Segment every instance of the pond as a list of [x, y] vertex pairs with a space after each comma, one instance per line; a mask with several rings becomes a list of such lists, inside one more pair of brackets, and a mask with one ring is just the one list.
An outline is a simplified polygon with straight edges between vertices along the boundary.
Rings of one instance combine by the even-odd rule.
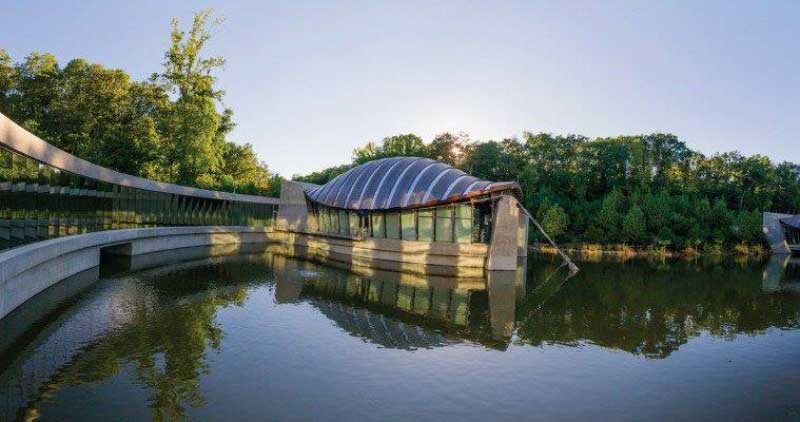
[[582, 271], [571, 279], [552, 257], [528, 257], [524, 270], [510, 276], [460, 280], [357, 269], [334, 268], [264, 252], [202, 258], [203, 250], [176, 255], [168, 265], [163, 259], [116, 265], [136, 269], [81, 273], [36, 297], [0, 323], [0, 420], [164, 420], [187, 419], [214, 420], [398, 420], [496, 420], [519, 419], [689, 420], [800, 419], [800, 271], [793, 260], [752, 261], [714, 260], [682, 261], [580, 261]]

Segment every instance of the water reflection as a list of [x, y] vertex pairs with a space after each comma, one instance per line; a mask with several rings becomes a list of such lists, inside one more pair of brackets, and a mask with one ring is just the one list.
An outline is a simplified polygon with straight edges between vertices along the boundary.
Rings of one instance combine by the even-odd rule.
[[800, 293], [800, 258], [789, 255], [773, 255], [770, 258], [764, 270], [762, 287], [764, 291], [771, 292], [782, 291]]
[[[799, 262], [795, 259], [769, 261], [581, 262], [582, 271], [570, 280], [554, 259], [532, 256], [519, 272], [492, 273], [485, 279], [457, 279], [368, 270], [344, 271], [257, 250], [229, 257], [230, 249], [189, 249], [166, 254], [140, 257], [124, 264], [135, 270], [105, 277], [87, 292], [87, 279], [70, 284], [74, 290], [43, 295], [0, 322], [0, 330], [16, 340], [0, 347], [0, 420], [35, 419], [50, 406], [65, 407], [64, 402], [55, 403], [65, 389], [83, 385], [102, 385], [123, 376], [145, 392], [151, 418], [159, 420], [181, 419], [210, 402], [201, 382], [215, 372], [214, 356], [241, 352], [226, 350], [225, 337], [246, 329], [240, 323], [245, 320], [271, 337], [273, 328], [258, 325], [292, 309], [304, 315], [320, 315], [339, 331], [373, 346], [402, 353], [467, 345], [497, 351], [518, 347], [591, 344], [663, 360], [702, 332], [733, 341], [741, 334], [758, 335], [771, 328], [792, 329], [800, 327]], [[284, 348], [323, 333], [326, 329], [310, 324], [292, 333]], [[226, 308], [240, 308], [245, 312], [239, 325], [227, 323], [219, 316]], [[250, 295], [267, 291], [275, 309], [264, 307]], [[247, 345], [260, 354], [257, 340]], [[75, 417], [88, 410], [80, 407]]]
[[304, 263], [280, 257], [276, 261], [277, 301], [306, 301], [349, 334], [384, 347], [410, 350], [443, 346], [469, 339], [493, 348], [506, 349], [514, 327], [516, 291], [522, 288], [523, 278], [510, 271], [492, 273], [487, 279], [460, 279], [432, 276], [423, 276], [370, 269], [368, 277], [316, 265], [313, 270], [305, 269]]
[[[518, 315], [518, 340], [520, 344], [540, 345], [550, 343], [573, 345], [591, 343], [653, 358], [665, 358], [702, 332], [732, 340], [739, 334], [758, 334], [769, 328], [797, 328], [800, 324], [800, 300], [784, 287], [794, 284], [788, 279], [798, 272], [794, 263], [777, 272], [760, 261], [699, 260], [650, 262], [642, 261], [612, 262], [606, 261], [581, 263], [581, 272], [568, 282], [542, 308], [534, 309], [535, 303], [525, 301]], [[540, 279], [556, 264], [544, 258], [539, 260], [529, 269], [533, 280]], [[763, 288], [761, 275], [771, 270], [779, 288]]]
[[[57, 318], [42, 322], [47, 325], [25, 344], [17, 346], [17, 356], [9, 356], [9, 352], [2, 353], [3, 363], [0, 367], [0, 395], [4, 398], [0, 420], [22, 419], [29, 420], [37, 417], [40, 401], [56, 394], [62, 388], [72, 385], [101, 383], [131, 368], [139, 383], [149, 391], [148, 402], [155, 420], [171, 420], [183, 418], [187, 406], [202, 406], [206, 402], [198, 388], [201, 377], [208, 372], [207, 353], [219, 350], [225, 332], [215, 319], [218, 310], [230, 306], [241, 306], [247, 298], [248, 288], [247, 281], [258, 280], [265, 270], [260, 256], [235, 256], [200, 260], [106, 280], [89, 294], [75, 300], [71, 308]], [[186, 250], [187, 257], [203, 251]], [[20, 312], [30, 313], [30, 306], [26, 304]]]

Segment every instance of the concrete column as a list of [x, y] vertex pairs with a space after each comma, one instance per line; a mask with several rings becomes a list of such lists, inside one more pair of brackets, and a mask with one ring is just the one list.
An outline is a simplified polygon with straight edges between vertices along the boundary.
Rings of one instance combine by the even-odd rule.
[[773, 252], [779, 254], [790, 254], [791, 252], [785, 240], [785, 234], [779, 220], [783, 218], [791, 217], [791, 215], [765, 212], [763, 215], [763, 230], [768, 243]]
[[316, 227], [310, 227], [310, 222], [303, 184], [289, 181], [284, 181], [282, 185], [280, 197], [280, 202], [276, 224], [276, 229], [280, 230], [299, 231], [316, 230]]
[[507, 271], [487, 271], [487, 287], [489, 299], [490, 322], [494, 339], [506, 339], [512, 336], [515, 325], [516, 289], [516, 285], [517, 272]]
[[528, 253], [528, 244], [529, 224], [529, 220], [527, 216], [524, 212], [519, 212], [519, 218], [518, 255], [521, 257], [527, 257]]
[[298, 261], [279, 255], [274, 256], [273, 268], [276, 281], [275, 299], [278, 304], [289, 303], [294, 303], [299, 301], [303, 285], [302, 281], [297, 279], [299, 270]]
[[520, 232], [520, 216], [521, 212], [518, 208], [516, 199], [508, 196], [504, 196], [495, 203], [495, 207], [493, 227], [491, 242], [489, 248], [486, 269], [491, 271], [494, 270], [506, 270], [513, 271], [517, 269], [518, 246], [519, 242], [518, 239]]
[[762, 291], [769, 292], [779, 291], [781, 288], [780, 284], [785, 270], [790, 260], [791, 256], [787, 254], [777, 254], [772, 256], [771, 256], [766, 266], [762, 275]]

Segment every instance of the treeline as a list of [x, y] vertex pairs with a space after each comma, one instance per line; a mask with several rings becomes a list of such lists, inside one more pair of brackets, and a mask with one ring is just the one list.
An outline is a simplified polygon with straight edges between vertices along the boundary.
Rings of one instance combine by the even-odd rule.
[[744, 156], [736, 152], [706, 156], [690, 149], [673, 134], [657, 134], [590, 139], [582, 136], [525, 133], [521, 136], [500, 141], [472, 141], [466, 136], [445, 133], [426, 143], [412, 133], [386, 138], [380, 144], [370, 143], [354, 151], [353, 163], [294, 178], [304, 181], [322, 184], [355, 165], [381, 157], [401, 155], [430, 157], [450, 164], [475, 176], [496, 181], [517, 180], [522, 187], [525, 206], [534, 213], [547, 231], [561, 242], [612, 244], [665, 248], [675, 250], [693, 249], [714, 252], [739, 245], [760, 247], [763, 243], [762, 211], [800, 213], [800, 165], [788, 162], [776, 164], [762, 155]]
[[90, 63], [83, 59], [74, 59], [62, 67], [53, 55], [34, 52], [20, 62], [15, 62], [4, 49], [0, 49], [0, 112], [53, 145], [96, 164], [126, 173], [166, 182], [218, 190], [277, 196], [280, 178], [271, 175], [267, 166], [259, 161], [250, 144], [237, 144], [227, 138], [234, 126], [232, 110], [223, 106], [224, 91], [218, 90], [213, 72], [225, 63], [222, 57], [204, 57], [203, 49], [210, 36], [209, 26], [220, 22], [212, 19], [210, 11], [197, 13], [188, 33], [180, 29], [179, 22], [173, 19], [170, 45], [161, 71], [142, 81], [133, 80], [125, 71]]

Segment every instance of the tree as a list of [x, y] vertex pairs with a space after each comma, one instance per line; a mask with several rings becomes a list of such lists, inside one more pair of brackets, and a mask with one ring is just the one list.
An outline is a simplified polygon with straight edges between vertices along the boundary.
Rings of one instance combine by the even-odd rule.
[[644, 242], [646, 235], [646, 225], [644, 212], [642, 210], [638, 205], [635, 205], [630, 208], [623, 221], [622, 230], [622, 236], [623, 240], [637, 245]]
[[172, 183], [243, 192], [258, 193], [270, 191], [270, 183], [279, 185], [280, 177], [270, 175], [268, 167], [259, 161], [249, 144], [239, 145], [226, 139], [234, 127], [232, 110], [222, 107], [224, 92], [216, 87], [216, 79], [213, 74], [225, 61], [220, 57], [206, 57], [203, 51], [210, 36], [210, 26], [219, 23], [221, 19], [212, 20], [210, 10], [197, 13], [189, 32], [181, 31], [178, 20], [173, 20], [170, 49], [166, 52], [163, 72], [143, 81], [134, 81], [124, 70], [106, 68], [82, 59], [74, 59], [62, 68], [53, 55], [33, 52], [20, 63], [15, 63], [5, 50], [0, 50], [0, 111], [26, 128], [56, 146], [96, 164], [126, 173]]
[[776, 181], [774, 193], [774, 210], [778, 212], [791, 213], [793, 214], [800, 213], [800, 167], [796, 164], [788, 162], [782, 162], [776, 167], [775, 172]]
[[[224, 136], [233, 128], [229, 122], [231, 112], [219, 113], [216, 107], [217, 102], [221, 102], [225, 92], [215, 88], [216, 79], [211, 73], [224, 65], [224, 59], [220, 57], [203, 57], [203, 49], [210, 38], [209, 20], [212, 14], [211, 10], [204, 10], [195, 15], [192, 26], [188, 33], [180, 29], [180, 25], [177, 19], [172, 20], [171, 46], [165, 55], [164, 71], [157, 79], [174, 94], [179, 97], [167, 115], [165, 123], [166, 133], [162, 155], [162, 167], [169, 181], [182, 184], [195, 184], [201, 176], [213, 180], [213, 174], [219, 171], [224, 147]], [[222, 23], [219, 18], [214, 20], [213, 24]]]
[[269, 169], [266, 163], [259, 163], [258, 158], [253, 149], [251, 144], [245, 144], [241, 145], [231, 142], [226, 142], [223, 147], [221, 164], [215, 177], [220, 180], [226, 177], [232, 179], [235, 184], [247, 185], [250, 184], [254, 186], [258, 189], [265, 189], [268, 187], [270, 175]]
[[389, 157], [404, 156], [412, 156], [425, 157], [429, 156], [429, 151], [427, 147], [417, 135], [411, 134], [403, 134], [384, 138], [380, 147], [370, 141], [365, 147], [354, 150], [353, 155], [353, 160], [355, 164], [360, 164], [377, 159]]
[[291, 180], [321, 185], [333, 180], [337, 176], [344, 173], [355, 166], [351, 164], [342, 165], [328, 168], [302, 176], [304, 175], [294, 175]]
[[569, 223], [567, 215], [563, 208], [557, 205], [549, 207], [544, 213], [541, 222], [542, 227], [547, 234], [552, 238], [556, 240], [560, 238], [566, 231]]
[[15, 71], [12, 58], [5, 49], [0, 48], [0, 113], [6, 114], [10, 114], [9, 110], [8, 97], [15, 85]]
[[642, 210], [644, 211], [647, 224], [647, 228], [650, 233], [658, 233], [662, 228], [670, 225], [671, 221], [672, 213], [669, 195], [661, 191], [659, 194], [654, 195], [650, 193], [643, 196]]
[[621, 240], [621, 226], [623, 222], [622, 212], [623, 196], [619, 190], [614, 190], [603, 199], [601, 208], [597, 216], [595, 224], [601, 229], [606, 240], [612, 242]]
[[763, 242], [763, 235], [762, 216], [760, 212], [756, 211], [741, 211], [737, 213], [734, 223], [735, 230], [734, 230], [739, 241], [751, 244], [758, 244]]
[[427, 148], [429, 157], [455, 167], [459, 167], [462, 164], [469, 139], [467, 135], [461, 134], [456, 135], [445, 132], [433, 138]]

